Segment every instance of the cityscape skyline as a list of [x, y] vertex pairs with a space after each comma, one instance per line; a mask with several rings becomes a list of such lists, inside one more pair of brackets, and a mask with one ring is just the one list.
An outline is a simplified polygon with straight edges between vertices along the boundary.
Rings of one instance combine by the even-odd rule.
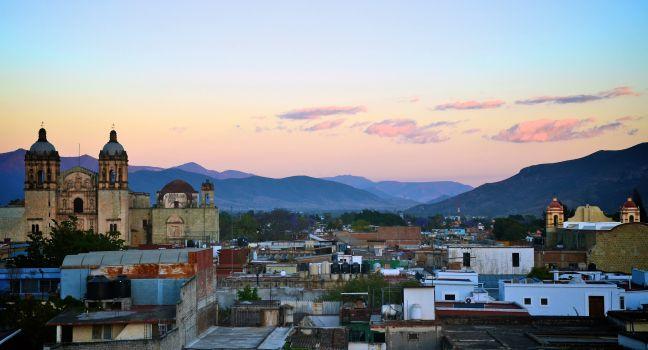
[[168, 167], [192, 161], [214, 170], [232, 169], [270, 177], [356, 175], [376, 180], [426, 181], [452, 180], [474, 185], [505, 179], [528, 165], [579, 158], [601, 149], [622, 149], [648, 140], [648, 70], [644, 69], [648, 58], [648, 25], [641, 16], [648, 10], [646, 3], [626, 2], [615, 4], [575, 2], [567, 4], [445, 4], [413, 3], [407, 8], [390, 3], [267, 4], [163, 3], [158, 5], [121, 3], [99, 6], [71, 2], [34, 7], [19, 3], [0, 4], [0, 115], [6, 116], [0, 142], [2, 153], [30, 146], [42, 121], [61, 155], [74, 156], [79, 151], [96, 157], [114, 122], [131, 164]]

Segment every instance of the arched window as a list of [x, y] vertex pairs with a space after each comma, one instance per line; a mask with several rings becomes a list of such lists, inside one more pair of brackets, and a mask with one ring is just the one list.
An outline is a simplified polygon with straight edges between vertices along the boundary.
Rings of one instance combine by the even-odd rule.
[[553, 218], [553, 223], [554, 227], [557, 227], [558, 225], [558, 215], [554, 215]]
[[73, 203], [74, 209], [74, 213], [83, 213], [83, 200], [80, 198], [76, 198]]
[[634, 222], [634, 215], [629, 215], [629, 221], [630, 223]]
[[110, 170], [109, 177], [109, 181], [111, 185], [115, 184], [116, 180], [116, 174], [114, 170]]
[[205, 204], [207, 207], [210, 203], [210, 198], [209, 194], [206, 194], [205, 197]]
[[40, 186], [41, 185], [45, 182], [45, 173], [41, 170], [40, 169], [37, 173], [37, 182]]

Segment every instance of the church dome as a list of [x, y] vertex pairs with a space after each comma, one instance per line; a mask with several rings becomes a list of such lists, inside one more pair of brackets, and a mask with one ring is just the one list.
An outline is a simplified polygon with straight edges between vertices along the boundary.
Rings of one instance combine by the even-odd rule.
[[110, 135], [109, 142], [105, 144], [101, 152], [103, 155], [110, 156], [120, 155], [125, 153], [125, 151], [123, 147], [117, 140], [117, 134], [115, 130], [111, 130]]
[[46, 135], [46, 131], [43, 127], [39, 131], [39, 136], [37, 141], [30, 147], [29, 152], [35, 155], [48, 155], [56, 152], [55, 147], [51, 143], [47, 141]]
[[189, 184], [185, 181], [180, 179], [176, 179], [166, 184], [158, 193], [158, 197], [159, 199], [163, 198], [165, 194], [172, 193], [185, 193], [187, 196], [187, 198], [192, 198], [193, 194], [198, 192]]
[[632, 199], [631, 197], [628, 197], [626, 202], [624, 203], [623, 208], [638, 208], [636, 204]]
[[556, 197], [555, 196], [552, 200], [552, 202], [548, 205], [548, 209], [558, 209], [562, 210], [563, 208], [562, 204], [560, 203]]

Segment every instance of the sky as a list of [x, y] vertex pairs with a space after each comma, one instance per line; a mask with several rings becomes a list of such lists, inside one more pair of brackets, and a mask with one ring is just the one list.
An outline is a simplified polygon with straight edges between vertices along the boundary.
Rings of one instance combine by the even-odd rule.
[[31, 146], [42, 121], [60, 155], [76, 155], [78, 150], [97, 157], [113, 123], [133, 165], [171, 166], [193, 161], [213, 170], [235, 169], [269, 177], [357, 175], [376, 180], [453, 180], [473, 185], [502, 180], [530, 165], [578, 158], [601, 149], [622, 149], [648, 140], [648, 1], [495, 1], [491, 2], [461, 1], [257, 1], [94, 1], [0, 1], [0, 153]]

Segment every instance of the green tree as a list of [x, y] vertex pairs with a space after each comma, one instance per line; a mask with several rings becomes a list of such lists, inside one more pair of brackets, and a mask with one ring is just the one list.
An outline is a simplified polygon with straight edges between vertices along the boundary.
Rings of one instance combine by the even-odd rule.
[[354, 221], [351, 226], [352, 230], [356, 232], [361, 232], [368, 231], [370, 228], [370, 224], [368, 221], [361, 219]]
[[509, 218], [496, 218], [493, 229], [493, 233], [495, 237], [499, 240], [518, 240], [526, 238], [527, 228], [517, 220]]
[[222, 211], [219, 214], [219, 219], [220, 241], [228, 241], [234, 238], [232, 230], [233, 226], [233, 220], [232, 215], [226, 212]]
[[262, 299], [258, 296], [258, 292], [256, 287], [251, 289], [250, 285], [248, 285], [241, 290], [237, 290], [237, 297], [239, 301], [255, 301], [260, 300]]
[[552, 274], [549, 271], [546, 267], [542, 266], [540, 267], [533, 267], [527, 276], [527, 277], [532, 278], [537, 278], [541, 280], [549, 280], [553, 278]]
[[258, 231], [259, 232], [258, 222], [256, 220], [252, 211], [242, 214], [234, 224], [234, 235], [238, 237], [239, 236], [243, 236], [247, 238], [251, 241], [257, 241], [259, 237]]
[[65, 256], [94, 251], [109, 251], [120, 250], [124, 248], [124, 242], [120, 237], [119, 232], [111, 232], [104, 234], [95, 233], [93, 230], [84, 231], [77, 228], [77, 218], [70, 215], [69, 220], [65, 220], [61, 222], [56, 222], [49, 237], [46, 237], [40, 232], [33, 233], [28, 236], [29, 240], [27, 249], [28, 255], [16, 257], [9, 265], [13, 267], [60, 267]]

